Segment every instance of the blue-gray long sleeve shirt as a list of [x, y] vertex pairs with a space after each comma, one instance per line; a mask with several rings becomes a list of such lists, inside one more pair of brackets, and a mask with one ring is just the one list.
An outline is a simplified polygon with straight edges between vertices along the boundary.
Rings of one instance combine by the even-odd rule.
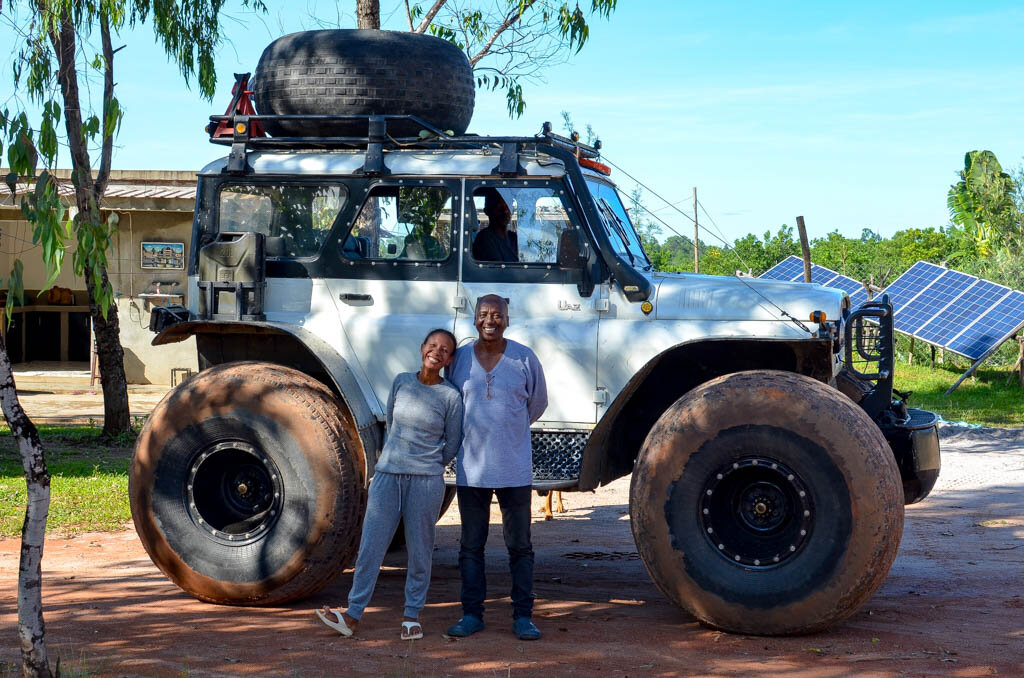
[[526, 346], [506, 339], [506, 348], [501, 358], [490, 372], [486, 372], [475, 357], [473, 343], [457, 349], [451, 372], [451, 381], [462, 395], [464, 406], [463, 440], [457, 464], [457, 484], [461, 486], [495, 488], [529, 486], [533, 482], [530, 424], [539, 419], [547, 406], [547, 392], [543, 369], [536, 355]]
[[388, 473], [416, 475], [441, 475], [447, 465], [458, 452], [462, 436], [463, 404], [458, 391], [448, 380], [435, 385], [426, 385], [419, 381], [415, 373], [402, 373], [395, 378], [388, 401], [386, 421], [386, 439], [382, 453], [375, 468]]

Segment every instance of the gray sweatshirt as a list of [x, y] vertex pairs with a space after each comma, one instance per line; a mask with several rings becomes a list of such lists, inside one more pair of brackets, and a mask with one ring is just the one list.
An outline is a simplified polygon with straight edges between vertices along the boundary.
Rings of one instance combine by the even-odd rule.
[[415, 373], [402, 373], [395, 378], [388, 401], [386, 423], [386, 440], [375, 470], [396, 474], [423, 475], [442, 475], [447, 464], [457, 455], [462, 438], [463, 404], [459, 392], [447, 381], [428, 386], [420, 382]]

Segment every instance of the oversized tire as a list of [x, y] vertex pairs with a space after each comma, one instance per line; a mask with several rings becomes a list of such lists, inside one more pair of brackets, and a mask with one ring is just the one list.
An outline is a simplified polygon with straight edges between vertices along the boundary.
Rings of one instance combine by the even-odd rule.
[[132, 514], [138, 535], [151, 559], [177, 586], [202, 601], [236, 605], [272, 605], [304, 597], [326, 586], [355, 559], [366, 502], [362, 449], [351, 418], [326, 386], [298, 371], [269, 363], [239, 362], [209, 368], [175, 388], [157, 405], [139, 437], [131, 466], [129, 488]]
[[899, 472], [886, 441], [873, 421], [849, 399], [825, 384], [797, 374], [774, 371], [750, 371], [727, 375], [703, 384], [680, 398], [660, 417], [645, 440], [631, 479], [630, 513], [633, 533], [642, 561], [655, 584], [670, 599], [710, 626], [732, 632], [763, 635], [814, 633], [847, 617], [873, 595], [888, 574], [902, 536], [904, 509]]
[[[255, 107], [260, 114], [347, 115], [363, 116], [377, 114], [415, 115], [443, 130], [450, 130], [459, 135], [465, 132], [472, 116], [475, 95], [473, 71], [466, 56], [458, 47], [440, 38], [406, 32], [348, 29], [334, 29], [298, 32], [278, 38], [264, 50], [257, 65], [253, 85]], [[264, 123], [268, 132], [275, 136], [367, 136], [367, 121], [363, 120], [329, 122], [296, 120]], [[388, 121], [388, 132], [393, 136], [416, 136], [422, 128], [408, 121]]]

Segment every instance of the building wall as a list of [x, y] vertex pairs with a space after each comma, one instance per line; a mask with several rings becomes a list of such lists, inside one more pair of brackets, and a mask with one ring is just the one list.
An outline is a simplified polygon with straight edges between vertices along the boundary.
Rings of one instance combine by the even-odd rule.
[[[184, 299], [154, 300], [141, 295], [157, 292], [157, 282], [161, 293], [186, 293], [186, 270], [154, 270], [141, 268], [141, 242], [182, 243], [187, 256], [192, 224], [191, 211], [118, 210], [119, 224], [108, 259], [108, 273], [115, 295], [120, 324], [121, 341], [125, 354], [125, 369], [128, 382], [135, 384], [170, 384], [171, 368], [198, 369], [195, 339], [156, 348], [150, 344], [154, 336], [149, 330], [150, 315], [155, 304], [184, 303]], [[6, 279], [16, 257], [22, 260], [26, 305], [46, 304], [46, 296], [37, 297], [36, 292], [44, 286], [47, 278], [39, 246], [32, 244], [32, 229], [16, 209], [0, 207], [0, 272], [6, 289]], [[72, 256], [76, 243], [68, 243], [63, 270], [54, 285], [70, 288], [75, 296], [75, 304], [84, 305], [88, 303], [84, 280], [73, 273]]]

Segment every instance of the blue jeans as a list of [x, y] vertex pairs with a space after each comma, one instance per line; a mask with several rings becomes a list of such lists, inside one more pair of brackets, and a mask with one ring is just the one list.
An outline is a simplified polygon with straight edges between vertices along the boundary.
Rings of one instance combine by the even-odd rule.
[[533, 590], [534, 554], [530, 538], [532, 486], [493, 489], [459, 486], [457, 492], [461, 521], [461, 536], [459, 563], [462, 583], [461, 598], [463, 613], [482, 619], [486, 594], [486, 579], [484, 553], [488, 534], [492, 494], [497, 496], [502, 515], [504, 541], [508, 551], [512, 584], [511, 595], [514, 618], [531, 617], [534, 597]]

